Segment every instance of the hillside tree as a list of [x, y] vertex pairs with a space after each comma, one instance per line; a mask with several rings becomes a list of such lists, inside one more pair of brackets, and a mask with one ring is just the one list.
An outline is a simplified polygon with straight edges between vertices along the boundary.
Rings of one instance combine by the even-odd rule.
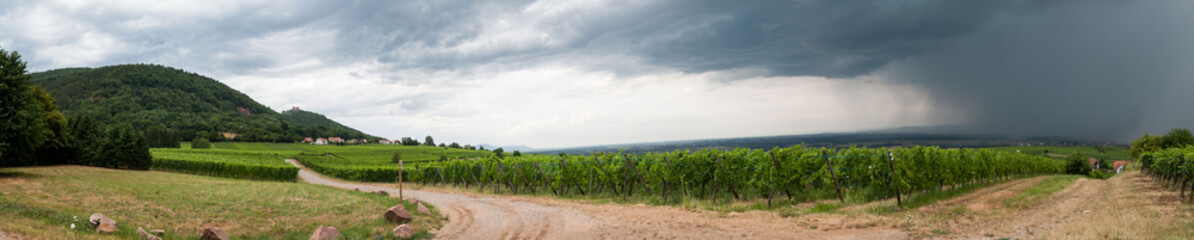
[[0, 166], [30, 165], [35, 163], [35, 150], [47, 140], [48, 134], [43, 122], [39, 118], [42, 110], [37, 101], [29, 81], [30, 76], [26, 73], [26, 63], [20, 60], [21, 55], [15, 51], [11, 52], [0, 49], [0, 124], [0, 147]]
[[436, 145], [432, 136], [426, 136], [425, 138], [424, 145], [431, 146], [436, 146]]
[[1163, 148], [1178, 148], [1183, 147], [1189, 145], [1194, 145], [1194, 134], [1192, 134], [1190, 130], [1182, 128], [1175, 128], [1177, 129], [1172, 129], [1169, 133], [1162, 137]]

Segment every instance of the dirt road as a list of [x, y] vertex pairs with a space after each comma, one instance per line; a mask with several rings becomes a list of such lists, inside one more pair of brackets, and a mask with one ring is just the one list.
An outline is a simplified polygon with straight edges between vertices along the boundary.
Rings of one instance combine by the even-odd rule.
[[[481, 196], [468, 196], [455, 194], [413, 190], [403, 190], [404, 196], [417, 198], [438, 207], [440, 212], [446, 215], [449, 220], [437, 234], [437, 238], [444, 239], [596, 239], [599, 224], [587, 215], [579, 211], [507, 199]], [[363, 191], [385, 191], [396, 197], [399, 189], [386, 187], [338, 181], [317, 174], [305, 168], [295, 160], [289, 159], [285, 161], [302, 168], [298, 175], [304, 182], [346, 189], [359, 189]], [[384, 209], [378, 209], [379, 214]]]

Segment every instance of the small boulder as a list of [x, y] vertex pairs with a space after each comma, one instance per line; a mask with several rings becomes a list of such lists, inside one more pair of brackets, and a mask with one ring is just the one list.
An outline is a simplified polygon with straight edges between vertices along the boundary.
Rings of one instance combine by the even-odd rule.
[[389, 196], [389, 195], [386, 191], [382, 190], [380, 190], [376, 192], [378, 195], [385, 196]]
[[161, 229], [151, 229], [147, 231], [159, 237], [163, 237], [165, 234], [165, 230]]
[[413, 228], [406, 224], [402, 224], [394, 229], [392, 231], [395, 237], [404, 239], [413, 237], [414, 236], [414, 232]]
[[200, 240], [230, 240], [229, 235], [223, 231], [220, 227], [210, 227], [204, 229]]
[[141, 238], [139, 239], [148, 240], [162, 240], [160, 237], [153, 234], [140, 227], [138, 227], [137, 231], [137, 235]]
[[418, 213], [426, 215], [430, 215], [431, 213], [427, 207], [421, 202], [420, 202], [418, 203], [417, 204], [417, 209]]
[[423, 202], [420, 199], [412, 197], [409, 197], [405, 200], [408, 202], [413, 204], [417, 204]]
[[400, 204], [390, 208], [385, 211], [384, 216], [386, 220], [392, 222], [397, 223], [401, 223], [406, 221], [410, 221], [412, 218], [411, 214], [405, 209], [404, 205]]
[[331, 240], [338, 239], [342, 236], [336, 228], [332, 227], [319, 226], [310, 238], [310, 240]]
[[96, 232], [105, 233], [115, 233], [118, 229], [118, 223], [115, 221], [99, 213], [95, 213], [89, 217], [89, 222], [96, 230]]

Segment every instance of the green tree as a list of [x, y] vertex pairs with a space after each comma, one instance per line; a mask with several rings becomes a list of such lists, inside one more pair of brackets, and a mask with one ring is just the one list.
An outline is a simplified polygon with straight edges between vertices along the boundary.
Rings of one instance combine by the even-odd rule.
[[522, 156], [519, 150], [514, 150], [512, 154], [512, 156], [517, 157], [518, 157]]
[[495, 149], [494, 148], [493, 152], [496, 156], [500, 158], [504, 157], [504, 149], [500, 147]]
[[400, 152], [394, 152], [392, 156], [391, 161], [394, 163], [399, 163], [401, 160]]
[[71, 136], [73, 160], [72, 163], [87, 165], [96, 165], [100, 161], [102, 144], [104, 140], [103, 134], [94, 120], [89, 114], [80, 114], [71, 118], [69, 122], [69, 131]]
[[36, 152], [38, 164], [53, 164], [69, 162], [75, 156], [72, 156], [70, 135], [68, 132], [68, 122], [65, 116], [57, 110], [57, 106], [53, 97], [39, 86], [32, 86], [33, 93], [41, 110], [39, 119], [45, 128], [42, 132], [46, 137], [46, 141], [37, 147]]
[[196, 138], [192, 140], [192, 149], [210, 149], [211, 145], [210, 141], [206, 138], [200, 137], [196, 137]]
[[1162, 138], [1163, 148], [1178, 148], [1183, 147], [1189, 145], [1194, 145], [1194, 134], [1192, 134], [1190, 130], [1182, 128], [1177, 128], [1172, 130]]
[[1130, 149], [1132, 158], [1137, 158], [1141, 156], [1141, 154], [1158, 150], [1162, 147], [1163, 141], [1161, 137], [1156, 135], [1150, 135], [1146, 133], [1135, 141], [1133, 141]]
[[462, 148], [461, 145], [455, 142], [452, 142], [452, 143], [448, 145], [448, 147], [453, 148]]
[[130, 169], [147, 170], [151, 164], [152, 156], [150, 155], [146, 141], [143, 135], [139, 132], [126, 125], [122, 125], [111, 128], [108, 134], [109, 138], [105, 141], [103, 149], [103, 167], [121, 168], [121, 167]]
[[1066, 164], [1066, 173], [1068, 174], [1087, 175], [1091, 170], [1093, 166], [1084, 157], [1081, 153], [1077, 152], [1071, 154], [1065, 158]]
[[432, 137], [430, 136], [426, 136], [425, 139], [424, 144], [428, 146], [436, 146], [436, 145]]
[[0, 48], [0, 124], [0, 147], [0, 166], [29, 165], [35, 163], [35, 150], [47, 140], [44, 122], [39, 120], [41, 110], [36, 100], [29, 81], [30, 76], [26, 72], [26, 63], [20, 60], [20, 54], [14, 51], [10, 53]]
[[144, 134], [150, 148], [180, 148], [179, 137], [178, 131], [172, 129], [168, 129], [159, 125], [154, 125], [146, 129]]

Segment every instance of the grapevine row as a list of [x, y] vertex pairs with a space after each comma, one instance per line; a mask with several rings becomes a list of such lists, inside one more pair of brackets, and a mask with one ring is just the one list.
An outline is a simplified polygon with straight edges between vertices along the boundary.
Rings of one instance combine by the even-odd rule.
[[299, 168], [295, 167], [284, 162], [285, 157], [281, 154], [273, 153], [240, 152], [232, 151], [198, 150], [157, 149], [152, 149], [151, 153], [153, 157], [151, 168], [155, 169], [194, 174], [245, 179], [288, 181], [295, 181]]
[[[1159, 150], [1142, 154], [1140, 158], [1142, 166], [1142, 172], [1171, 186], [1178, 186], [1179, 190], [1179, 197], [1188, 198], [1189, 201], [1194, 201], [1194, 184], [1190, 184], [1194, 177], [1194, 162], [1188, 159], [1194, 159], [1194, 147], [1188, 146], [1183, 148], [1171, 148]], [[1188, 186], [1192, 188], [1189, 195], [1186, 189]]]
[[[945, 187], [1032, 175], [1064, 172], [1063, 162], [1038, 156], [981, 149], [943, 149], [935, 147], [919, 147], [884, 149], [866, 148], [833, 149], [796, 147], [767, 150], [738, 149], [726, 151], [720, 150], [681, 151], [634, 155], [607, 153], [584, 156], [553, 156], [541, 155], [501, 158], [496, 157], [428, 163], [409, 164], [402, 168], [404, 181], [432, 184], [449, 184], [489, 188], [495, 191], [565, 194], [611, 194], [620, 196], [635, 195], [683, 196], [715, 199], [727, 196], [743, 199], [772, 198], [781, 194], [792, 198], [826, 189], [849, 192], [868, 192], [876, 198], [896, 197], [896, 193], [908, 195], [918, 191], [940, 190]], [[319, 156], [299, 156], [301, 162], [316, 171], [336, 177], [359, 181], [392, 182], [397, 180], [398, 166], [353, 167], [336, 164], [336, 159]]]

